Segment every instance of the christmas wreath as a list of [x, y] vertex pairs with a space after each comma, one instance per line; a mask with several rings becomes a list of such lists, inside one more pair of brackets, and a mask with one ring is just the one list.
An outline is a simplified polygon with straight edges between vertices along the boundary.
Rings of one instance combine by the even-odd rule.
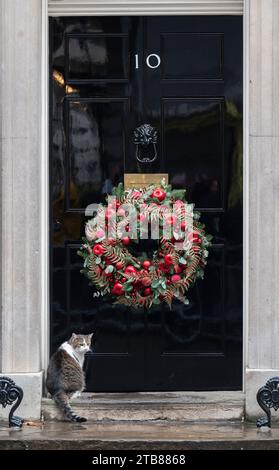
[[[119, 184], [106, 199], [106, 204], [99, 204], [95, 211], [95, 215], [86, 224], [83, 243], [78, 253], [84, 260], [84, 266], [81, 272], [85, 274], [96, 288], [95, 296], [108, 296], [115, 303], [135, 307], [149, 307], [166, 302], [170, 307], [174, 299], [188, 303], [186, 296], [188, 290], [203, 274], [207, 259], [211, 236], [206, 234], [198, 212], [194, 211], [194, 206], [186, 202], [184, 190], [176, 190], [162, 181], [159, 186], [151, 185], [145, 188], [124, 190], [123, 184]], [[156, 248], [149, 256], [146, 251], [139, 251], [149, 240], [156, 240]]]

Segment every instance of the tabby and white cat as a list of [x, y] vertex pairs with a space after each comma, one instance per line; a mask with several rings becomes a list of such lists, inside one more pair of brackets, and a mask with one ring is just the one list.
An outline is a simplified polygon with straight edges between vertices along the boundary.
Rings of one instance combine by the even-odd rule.
[[74, 414], [69, 403], [70, 399], [80, 394], [83, 390], [85, 386], [85, 379], [83, 370], [84, 356], [89, 351], [93, 334], [83, 335], [73, 333], [70, 339], [62, 344], [56, 352], [52, 355], [47, 372], [46, 387], [52, 398], [63, 413], [65, 417], [71, 421], [78, 422], [83, 422], [88, 420], [75, 414]]

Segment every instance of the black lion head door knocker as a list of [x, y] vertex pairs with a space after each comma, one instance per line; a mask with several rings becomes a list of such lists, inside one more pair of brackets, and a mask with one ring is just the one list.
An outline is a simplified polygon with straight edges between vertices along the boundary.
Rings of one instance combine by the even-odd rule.
[[157, 150], [157, 144], [158, 134], [156, 129], [149, 124], [143, 124], [134, 130], [134, 143], [136, 146], [136, 158], [138, 162], [143, 163], [151, 163], [155, 161], [158, 155]]

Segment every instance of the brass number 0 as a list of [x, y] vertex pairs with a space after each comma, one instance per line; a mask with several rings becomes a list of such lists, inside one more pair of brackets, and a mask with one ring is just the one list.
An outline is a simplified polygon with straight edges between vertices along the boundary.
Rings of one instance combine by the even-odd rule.
[[[161, 59], [159, 55], [157, 54], [151, 53], [153, 54], [149, 54], [146, 58], [146, 63], [149, 68], [154, 69], [159, 67], [161, 63]], [[135, 68], [138, 69], [139, 69], [139, 59], [138, 54], [135, 54]], [[156, 61], [157, 62], [152, 65], [150, 62], [150, 58], [151, 59], [154, 58]]]

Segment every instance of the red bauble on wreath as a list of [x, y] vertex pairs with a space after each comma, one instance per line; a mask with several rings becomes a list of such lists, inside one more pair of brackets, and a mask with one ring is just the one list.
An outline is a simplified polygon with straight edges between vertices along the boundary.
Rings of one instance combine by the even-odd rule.
[[[197, 278], [203, 277], [204, 268], [207, 262], [208, 250], [211, 243], [211, 236], [206, 234], [204, 225], [199, 221], [199, 213], [194, 210], [194, 206], [187, 203], [185, 196], [185, 191], [173, 189], [162, 181], [159, 186], [151, 185], [142, 189], [124, 189], [121, 183], [112, 191], [112, 196], [107, 197], [107, 205], [100, 204], [96, 216], [87, 222], [82, 246], [78, 253], [84, 260], [84, 267], [82, 271], [97, 289], [100, 295], [108, 297], [115, 303], [135, 307], [144, 307], [148, 308], [162, 303], [166, 303], [170, 306], [175, 299], [187, 304], [186, 292], [195, 282]], [[158, 240], [158, 247], [149, 258], [145, 252], [137, 254], [134, 249], [134, 242], [140, 246], [142, 236], [145, 240], [152, 229]]]

